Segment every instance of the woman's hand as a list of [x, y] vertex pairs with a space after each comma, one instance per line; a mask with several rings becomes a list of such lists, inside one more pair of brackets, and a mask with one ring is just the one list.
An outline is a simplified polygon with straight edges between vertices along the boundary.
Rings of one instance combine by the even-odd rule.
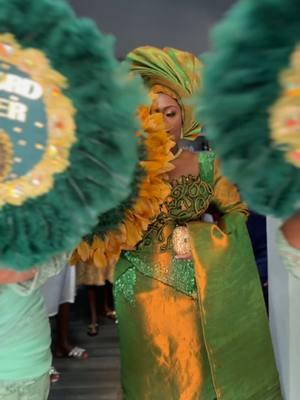
[[0, 285], [3, 284], [10, 284], [27, 281], [31, 279], [35, 276], [36, 271], [35, 269], [31, 269], [27, 271], [21, 272], [17, 272], [9, 269], [1, 268], [0, 269]]
[[290, 245], [295, 248], [300, 250], [300, 212], [299, 212], [292, 217], [285, 221], [281, 228], [283, 234]]

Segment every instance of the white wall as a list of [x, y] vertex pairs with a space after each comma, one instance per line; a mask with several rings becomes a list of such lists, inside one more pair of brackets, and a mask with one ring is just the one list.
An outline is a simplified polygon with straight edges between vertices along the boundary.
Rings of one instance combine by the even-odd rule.
[[282, 388], [284, 396], [284, 400], [300, 400], [300, 281], [295, 278], [286, 271], [281, 261], [276, 247], [275, 240], [276, 232], [281, 222], [269, 217], [267, 223], [268, 231], [269, 280], [270, 314], [270, 321], [274, 347], [278, 366], [280, 372]]

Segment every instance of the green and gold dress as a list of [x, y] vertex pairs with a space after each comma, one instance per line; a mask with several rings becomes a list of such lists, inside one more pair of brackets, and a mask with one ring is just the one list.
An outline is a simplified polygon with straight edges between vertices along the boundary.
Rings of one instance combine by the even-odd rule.
[[[237, 189], [219, 174], [213, 152], [202, 152], [199, 158], [200, 176], [185, 176], [173, 182], [171, 194], [161, 209], [161, 213], [149, 228], [142, 241], [135, 250], [123, 254], [115, 270], [115, 300], [120, 333], [122, 380], [125, 400], [280, 400], [281, 396], [264, 303], [251, 246], [245, 223], [247, 212], [245, 206], [240, 201]], [[213, 206], [220, 214], [219, 224], [203, 222], [203, 216]], [[191, 259], [179, 259], [174, 249], [186, 246], [189, 240], [192, 253]]]

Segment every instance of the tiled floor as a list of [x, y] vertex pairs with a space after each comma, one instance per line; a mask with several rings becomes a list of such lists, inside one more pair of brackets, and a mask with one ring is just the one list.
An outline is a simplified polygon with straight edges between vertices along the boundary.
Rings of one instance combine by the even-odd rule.
[[100, 326], [99, 335], [95, 337], [90, 337], [86, 334], [86, 330], [88, 322], [80, 307], [76, 306], [72, 313], [71, 331], [74, 344], [75, 343], [89, 351], [89, 359], [82, 361], [67, 359], [54, 359], [54, 365], [61, 373], [61, 377], [60, 381], [52, 385], [50, 396], [49, 400], [121, 400], [119, 377], [120, 371], [118, 340], [117, 331], [116, 326], [113, 321], [106, 319], [100, 319]]

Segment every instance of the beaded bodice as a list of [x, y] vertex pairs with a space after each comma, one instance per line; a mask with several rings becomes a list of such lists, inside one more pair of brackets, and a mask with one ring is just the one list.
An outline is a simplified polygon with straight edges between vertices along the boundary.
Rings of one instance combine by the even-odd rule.
[[180, 177], [179, 179], [172, 182], [172, 189], [170, 195], [161, 208], [161, 212], [155, 221], [151, 224], [142, 241], [138, 247], [142, 248], [158, 242], [161, 244], [160, 248], [162, 252], [170, 249], [170, 243], [173, 230], [177, 226], [183, 225], [188, 222], [199, 219], [203, 213], [207, 210], [211, 201], [213, 194], [213, 189], [211, 185], [201, 179], [200, 175], [196, 176], [189, 175]]

